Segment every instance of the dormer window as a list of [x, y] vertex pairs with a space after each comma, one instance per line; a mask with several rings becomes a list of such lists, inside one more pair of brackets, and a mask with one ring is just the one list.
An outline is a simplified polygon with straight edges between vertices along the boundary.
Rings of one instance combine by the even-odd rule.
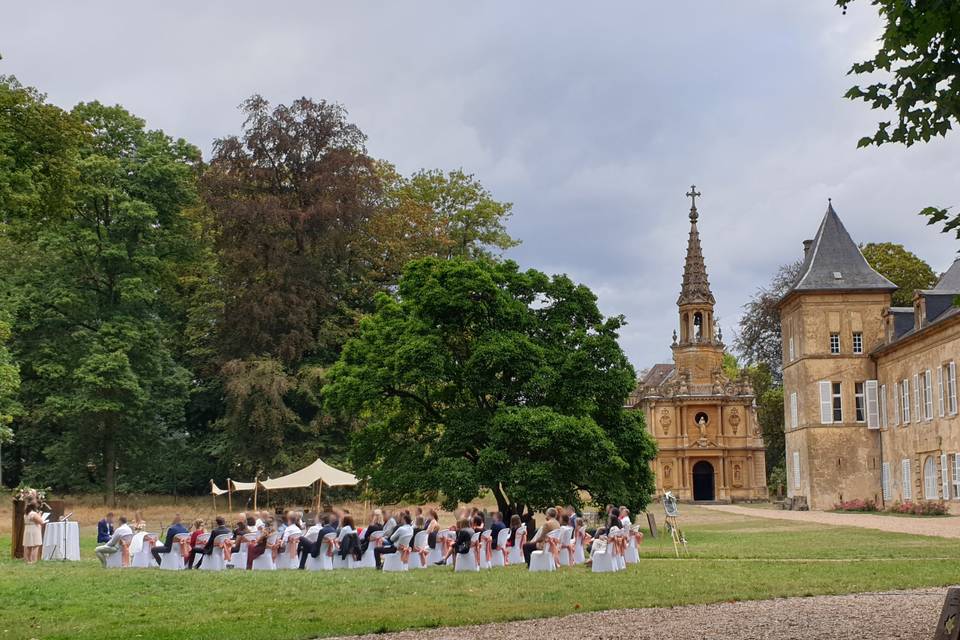
[[838, 271], [834, 271], [832, 275], [833, 275], [834, 280], [840, 280], [843, 278], [842, 273]]

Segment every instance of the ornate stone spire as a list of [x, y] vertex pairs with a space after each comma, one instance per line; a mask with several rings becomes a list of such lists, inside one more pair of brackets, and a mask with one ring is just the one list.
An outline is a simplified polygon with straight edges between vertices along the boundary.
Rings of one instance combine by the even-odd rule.
[[691, 207], [689, 216], [691, 223], [681, 291], [677, 305], [698, 304], [715, 305], [715, 299], [711, 291], [701, 247], [697, 225], [698, 213], [696, 206], [696, 198], [701, 195], [692, 184], [691, 189], [686, 195], [691, 198]]

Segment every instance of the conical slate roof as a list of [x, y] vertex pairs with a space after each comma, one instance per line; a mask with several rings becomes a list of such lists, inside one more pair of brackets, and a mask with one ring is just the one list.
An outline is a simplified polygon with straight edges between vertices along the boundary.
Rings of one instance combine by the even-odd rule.
[[940, 278], [934, 288], [937, 291], [950, 291], [948, 292], [960, 291], [960, 258], [958, 258], [944, 274]]
[[851, 290], [867, 289], [896, 290], [897, 286], [877, 272], [869, 265], [859, 249], [852, 239], [830, 203], [817, 233], [805, 257], [798, 280], [791, 291]]
[[691, 207], [689, 216], [691, 221], [681, 292], [677, 302], [678, 305], [691, 304], [715, 304], [715, 300], [710, 288], [709, 282], [701, 247], [697, 225], [698, 213], [695, 205]]

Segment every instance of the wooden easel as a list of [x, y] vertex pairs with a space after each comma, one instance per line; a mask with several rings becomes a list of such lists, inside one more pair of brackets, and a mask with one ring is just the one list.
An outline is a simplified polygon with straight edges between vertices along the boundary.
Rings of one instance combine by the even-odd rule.
[[663, 504], [665, 511], [665, 519], [666, 525], [671, 534], [671, 537], [674, 545], [676, 557], [680, 557], [681, 546], [685, 554], [688, 554], [687, 542], [679, 525], [679, 512], [676, 499], [669, 491], [663, 496]]

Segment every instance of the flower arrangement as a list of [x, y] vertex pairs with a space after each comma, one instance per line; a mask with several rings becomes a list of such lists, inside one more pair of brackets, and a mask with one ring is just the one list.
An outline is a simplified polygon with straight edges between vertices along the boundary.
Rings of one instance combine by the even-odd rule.
[[886, 509], [889, 513], [904, 514], [920, 516], [940, 516], [947, 515], [948, 511], [948, 507], [944, 501], [941, 500], [937, 501], [922, 501], [916, 502], [906, 501], [902, 502], [898, 501]]
[[21, 484], [13, 490], [13, 499], [19, 501], [28, 502], [32, 501], [36, 503], [41, 503], [45, 502], [49, 488], [35, 488], [22, 484]]
[[852, 499], [854, 500], [844, 501], [834, 505], [833, 511], [852, 512], [878, 512], [878, 505], [872, 500]]

